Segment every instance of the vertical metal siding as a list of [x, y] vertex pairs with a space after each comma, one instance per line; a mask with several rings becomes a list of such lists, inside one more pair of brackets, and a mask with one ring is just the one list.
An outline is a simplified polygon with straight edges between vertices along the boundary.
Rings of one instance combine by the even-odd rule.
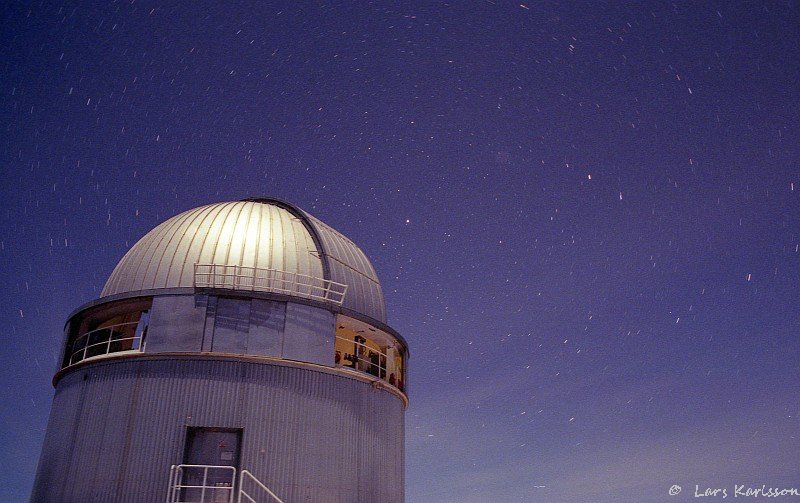
[[66, 473], [70, 463], [70, 457], [64, 454], [74, 450], [75, 436], [75, 429], [78, 423], [85, 397], [79, 381], [71, 386], [60, 387], [56, 389], [42, 451], [37, 469], [37, 473], [30, 502], [51, 501], [62, 501], [61, 492], [63, 488], [62, 484], [52, 482], [67, 480]]
[[161, 501], [166, 490], [170, 465], [182, 462], [186, 426], [244, 428], [240, 467], [248, 469], [289, 503], [303, 501], [380, 502], [397, 503], [403, 501], [403, 404], [397, 397], [361, 381], [306, 369], [259, 363], [207, 359], [133, 360], [104, 361], [66, 375], [58, 384], [32, 501], [73, 501], [144, 502]]

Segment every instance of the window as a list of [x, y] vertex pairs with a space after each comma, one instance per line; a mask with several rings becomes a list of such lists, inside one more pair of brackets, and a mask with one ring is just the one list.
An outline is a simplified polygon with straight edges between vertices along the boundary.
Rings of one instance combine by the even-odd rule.
[[80, 318], [71, 320], [63, 365], [65, 367], [87, 359], [125, 351], [142, 351], [145, 343], [151, 303], [150, 299], [139, 299], [132, 301], [124, 301], [99, 307], [80, 314]]
[[385, 381], [403, 391], [404, 387], [404, 356], [402, 347], [392, 336], [369, 325], [354, 319], [343, 316], [338, 316], [335, 344], [335, 364], [342, 367], [346, 367], [372, 375]]

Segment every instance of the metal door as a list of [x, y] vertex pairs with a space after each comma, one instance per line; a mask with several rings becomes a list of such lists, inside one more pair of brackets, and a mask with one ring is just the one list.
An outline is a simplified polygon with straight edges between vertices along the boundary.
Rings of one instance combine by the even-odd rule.
[[[238, 471], [242, 431], [238, 429], [230, 429], [195, 427], [189, 427], [187, 431], [186, 446], [184, 456], [184, 464], [183, 485], [196, 487], [185, 488], [181, 500], [187, 502], [214, 503], [231, 501], [235, 487], [236, 479], [235, 475]], [[225, 468], [218, 467], [234, 467], [236, 471]]]

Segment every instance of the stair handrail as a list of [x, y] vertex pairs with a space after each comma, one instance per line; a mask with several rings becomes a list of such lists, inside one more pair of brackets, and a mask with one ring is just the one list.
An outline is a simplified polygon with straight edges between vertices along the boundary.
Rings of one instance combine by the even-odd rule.
[[257, 500], [244, 491], [244, 486], [245, 474], [259, 487], [263, 490], [273, 499], [278, 503], [285, 503], [280, 498], [259, 480], [250, 472], [246, 469], [240, 471], [239, 492], [237, 503], [242, 503], [242, 495], [251, 503], [258, 503]]

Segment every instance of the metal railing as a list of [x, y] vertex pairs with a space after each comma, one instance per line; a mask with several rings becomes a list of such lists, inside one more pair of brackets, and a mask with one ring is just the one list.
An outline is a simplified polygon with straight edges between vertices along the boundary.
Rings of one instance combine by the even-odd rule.
[[385, 380], [387, 379], [387, 363], [389, 360], [388, 355], [371, 347], [366, 344], [347, 338], [339, 336], [335, 336], [336, 339], [343, 341], [354, 346], [354, 353], [341, 355], [342, 360], [350, 364], [338, 362], [341, 365], [365, 372]]
[[208, 264], [194, 264], [194, 287], [227, 288], [238, 290], [261, 291], [287, 294], [320, 301], [328, 302], [341, 306], [347, 290], [347, 285], [324, 279], [287, 271], [234, 265]]
[[232, 466], [210, 465], [196, 465], [183, 464], [171, 466], [170, 471], [169, 485], [166, 503], [234, 503], [236, 475], [236, 468]]
[[244, 498], [251, 503], [260, 503], [261, 500], [255, 499], [255, 497], [245, 491], [245, 482], [248, 481], [254, 484], [270, 497], [269, 501], [273, 500], [278, 503], [285, 503], [281, 499], [247, 470], [243, 470], [240, 472], [239, 487], [239, 493], [237, 503], [242, 503], [242, 498]]
[[79, 336], [72, 344], [69, 365], [72, 365], [86, 359], [122, 351], [140, 350], [144, 329], [137, 330], [140, 321], [117, 324], [93, 330]]

